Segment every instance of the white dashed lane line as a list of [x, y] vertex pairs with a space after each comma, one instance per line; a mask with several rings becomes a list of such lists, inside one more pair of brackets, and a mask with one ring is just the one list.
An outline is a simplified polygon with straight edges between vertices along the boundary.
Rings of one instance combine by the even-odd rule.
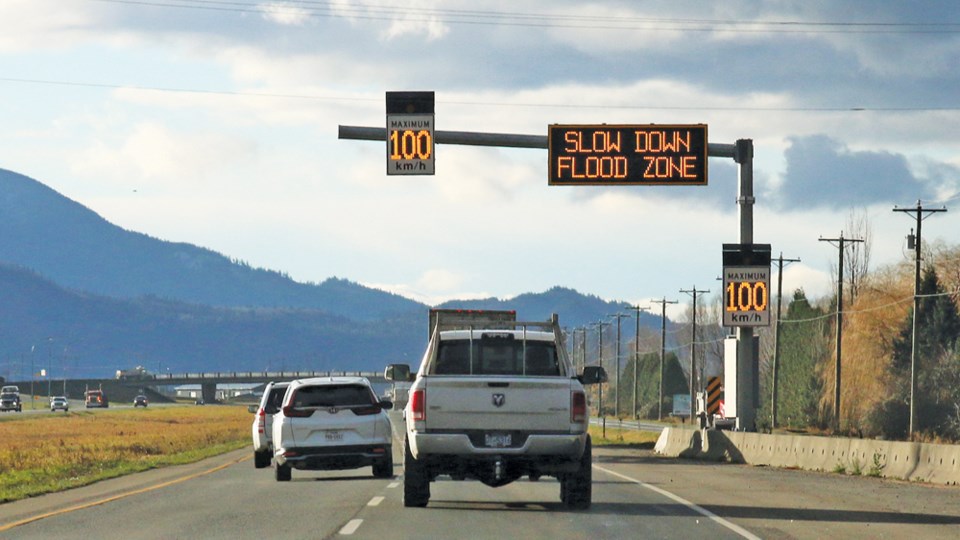
[[353, 519], [346, 524], [340, 529], [339, 534], [342, 535], [351, 535], [355, 533], [358, 528], [359, 528], [363, 521], [362, 519]]
[[384, 496], [377, 496], [372, 499], [368, 502], [367, 506], [377, 506], [384, 500]]

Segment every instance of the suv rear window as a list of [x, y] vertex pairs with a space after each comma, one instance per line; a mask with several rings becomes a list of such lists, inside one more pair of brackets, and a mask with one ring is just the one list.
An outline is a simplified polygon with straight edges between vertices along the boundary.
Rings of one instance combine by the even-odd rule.
[[371, 405], [376, 403], [375, 397], [368, 387], [355, 385], [319, 385], [315, 386], [303, 386], [297, 389], [290, 403], [296, 408], [322, 407], [343, 407]]
[[433, 373], [439, 375], [506, 375], [555, 376], [560, 375], [559, 362], [556, 349], [553, 342], [516, 339], [513, 335], [495, 335], [485, 334], [481, 337], [471, 341], [467, 339], [440, 341]]

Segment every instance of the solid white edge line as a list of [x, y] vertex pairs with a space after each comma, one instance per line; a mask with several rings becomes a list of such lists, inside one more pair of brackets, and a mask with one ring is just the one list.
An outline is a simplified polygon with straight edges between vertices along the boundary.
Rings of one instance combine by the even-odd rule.
[[685, 506], [710, 519], [748, 540], [761, 540], [761, 538], [751, 533], [745, 529], [716, 515], [708, 510], [697, 505], [661, 488], [597, 465], [593, 465], [593, 467], [606, 473], [639, 485]]
[[353, 519], [348, 522], [339, 530], [338, 534], [343, 535], [351, 535], [355, 533], [358, 528], [359, 528], [363, 521], [362, 519]]

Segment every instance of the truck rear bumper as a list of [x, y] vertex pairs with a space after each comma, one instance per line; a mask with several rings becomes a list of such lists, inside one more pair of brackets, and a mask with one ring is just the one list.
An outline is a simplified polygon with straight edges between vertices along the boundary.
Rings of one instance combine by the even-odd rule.
[[[587, 434], [552, 434], [538, 433], [524, 434], [491, 432], [500, 438], [491, 438], [494, 445], [490, 446], [485, 445], [487, 432], [460, 433], [410, 432], [408, 435], [413, 456], [418, 459], [422, 454], [429, 455], [437, 454], [471, 456], [552, 456], [578, 459], [584, 451]], [[507, 442], [501, 435], [512, 435]]]

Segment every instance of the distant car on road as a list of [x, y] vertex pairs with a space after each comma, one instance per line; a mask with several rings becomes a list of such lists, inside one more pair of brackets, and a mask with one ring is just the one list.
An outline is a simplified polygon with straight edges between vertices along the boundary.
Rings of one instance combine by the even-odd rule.
[[85, 408], [105, 408], [109, 407], [109, 401], [106, 395], [100, 390], [89, 390], [85, 392]]
[[50, 409], [52, 413], [58, 410], [62, 410], [66, 412], [69, 410], [69, 402], [65, 396], [53, 396], [50, 401]]
[[254, 452], [254, 462], [255, 468], [265, 468], [270, 465], [273, 453], [272, 434], [273, 417], [280, 409], [289, 382], [270, 382], [266, 386], [259, 405], [249, 407], [255, 415], [252, 427], [252, 433]]
[[370, 465], [376, 478], [389, 478], [393, 476], [392, 441], [391, 425], [386, 410], [392, 409], [392, 402], [379, 400], [368, 380], [362, 377], [318, 377], [292, 381], [286, 391], [280, 410], [273, 418], [272, 439], [274, 447], [275, 476], [277, 481], [290, 481], [292, 468], [304, 470], [331, 470], [354, 469]]
[[0, 390], [0, 411], [11, 411], [22, 412], [22, 404], [18, 386], [3, 386]]
[[133, 406], [136, 407], [142, 406], [143, 407], [148, 407], [148, 401], [146, 396], [141, 394], [136, 396], [133, 401]]

